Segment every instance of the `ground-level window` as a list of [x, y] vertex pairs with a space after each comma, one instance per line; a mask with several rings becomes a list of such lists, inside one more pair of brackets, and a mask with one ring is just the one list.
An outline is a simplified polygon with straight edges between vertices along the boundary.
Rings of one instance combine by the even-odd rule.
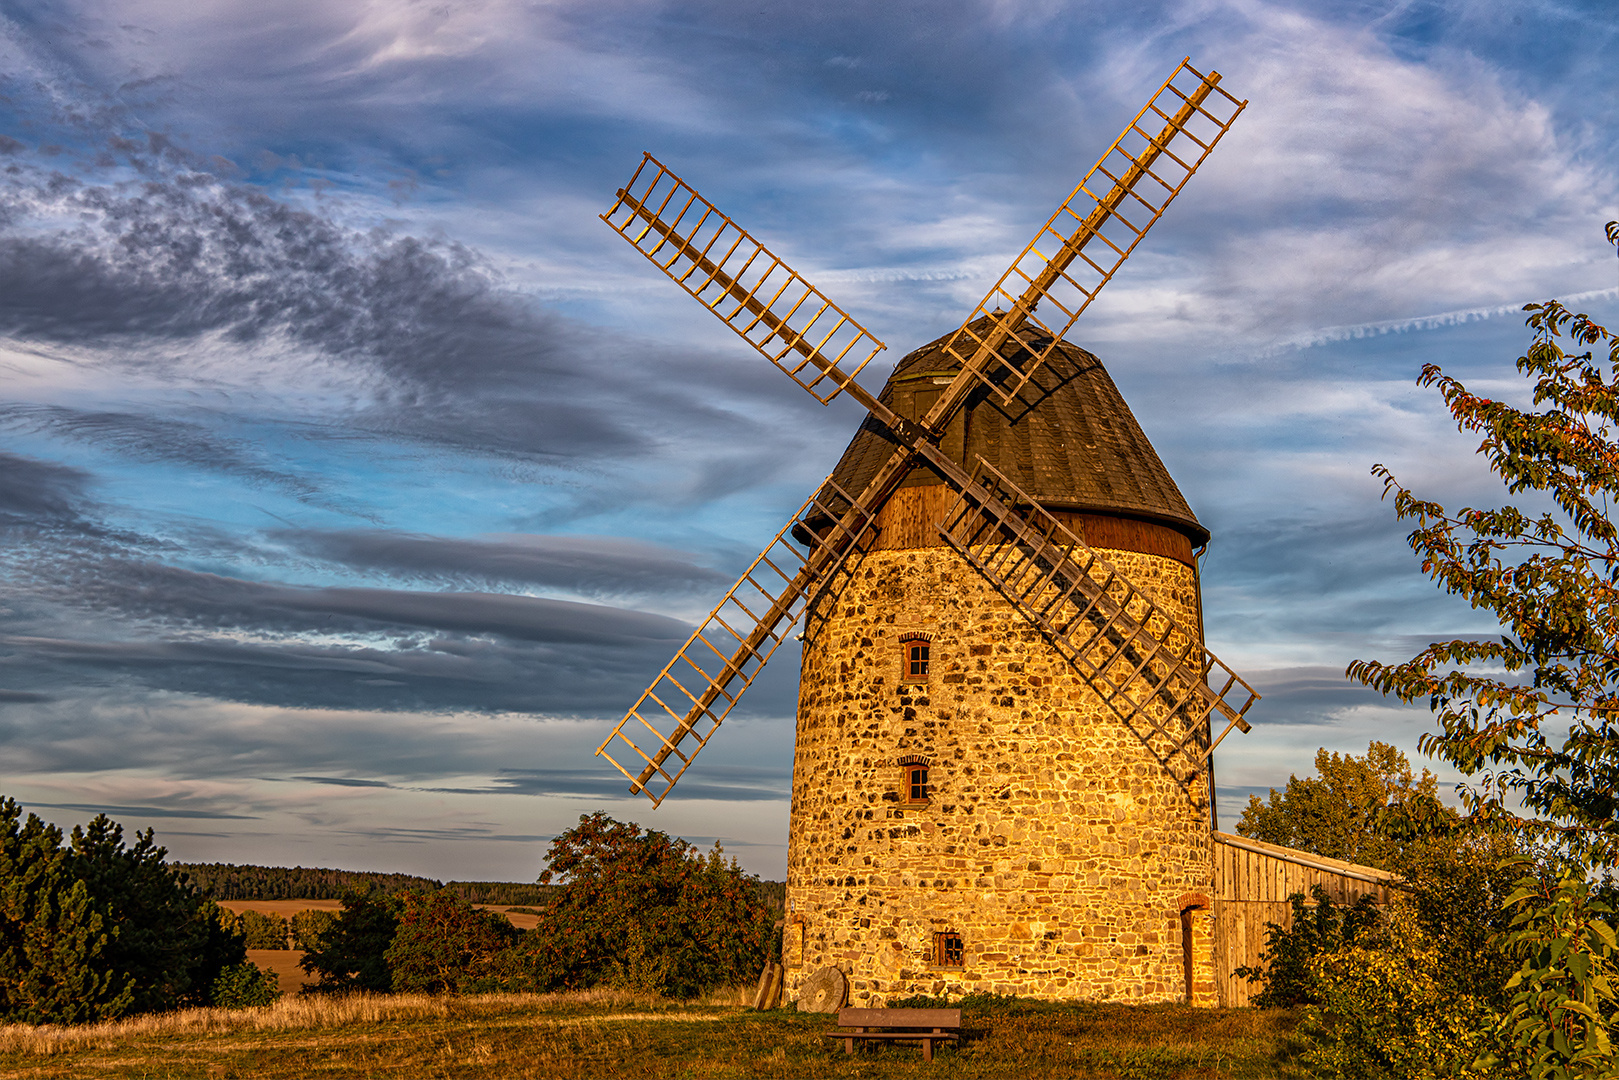
[[901, 681], [923, 682], [928, 680], [930, 669], [930, 635], [918, 633], [908, 633], [901, 636], [899, 640], [901, 651]]
[[934, 933], [935, 965], [943, 967], [964, 967], [964, 951], [962, 937], [958, 932], [949, 931]]

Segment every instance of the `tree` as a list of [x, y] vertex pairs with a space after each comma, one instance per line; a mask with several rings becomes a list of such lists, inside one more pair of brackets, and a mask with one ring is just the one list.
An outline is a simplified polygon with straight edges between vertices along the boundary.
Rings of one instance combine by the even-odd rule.
[[106, 905], [109, 928], [113, 931], [105, 956], [111, 969], [130, 974], [135, 991], [130, 1010], [140, 1012], [168, 1009], [184, 1004], [205, 1004], [210, 1000], [212, 984], [224, 968], [245, 961], [245, 947], [239, 938], [224, 930], [214, 915], [215, 905], [189, 886], [185, 878], [164, 863], [166, 850], [156, 844], [153, 829], [136, 834], [133, 846], [124, 843], [122, 826], [103, 815], [71, 833], [71, 872], [86, 884], [89, 893]]
[[1619, 1065], [1605, 1035], [1619, 1012], [1611, 982], [1614, 935], [1609, 907], [1585, 881], [1594, 869], [1608, 891], [1619, 855], [1619, 532], [1609, 513], [1619, 489], [1619, 340], [1593, 320], [1551, 301], [1526, 306], [1534, 340], [1516, 367], [1533, 384], [1533, 411], [1474, 394], [1434, 365], [1425, 366], [1419, 383], [1438, 387], [1460, 431], [1483, 434], [1479, 452], [1512, 495], [1528, 494], [1539, 507], [1464, 508], [1456, 513], [1410, 492], [1382, 465], [1375, 467], [1400, 519], [1417, 523], [1407, 542], [1440, 587], [1495, 615], [1505, 632], [1496, 639], [1438, 641], [1403, 663], [1356, 660], [1347, 676], [1407, 702], [1427, 700], [1438, 722], [1420, 746], [1482, 782], [1465, 794], [1470, 824], [1508, 830], [1539, 844], [1544, 859], [1506, 901], [1516, 910], [1511, 928], [1492, 935], [1491, 946], [1519, 964], [1501, 992], [1512, 992], [1505, 1008], [1496, 1005], [1497, 1056], [1481, 1062], [1535, 1077], [1612, 1076]]
[[100, 815], [83, 828], [75, 828], [66, 846], [61, 830], [30, 814], [25, 822], [16, 801], [0, 798], [0, 1016], [14, 1021], [66, 1023], [110, 1019], [129, 1013], [209, 1003], [215, 982], [225, 969], [246, 959], [242, 941], [217, 906], [197, 894], [164, 860], [165, 850], [156, 845], [151, 829], [137, 836], [134, 846], [125, 846], [121, 826]]
[[439, 993], [454, 993], [488, 985], [498, 978], [497, 966], [501, 954], [521, 933], [502, 914], [475, 909], [470, 903], [446, 892], [420, 894], [407, 892], [400, 895], [401, 906], [396, 931], [385, 954], [394, 990]]
[[9, 798], [0, 800], [0, 1016], [9, 1021], [29, 1023], [71, 1023], [114, 1018], [130, 1010], [135, 992], [131, 975], [111, 969], [106, 958], [114, 933], [106, 904], [97, 904], [82, 881], [74, 881], [61, 830], [32, 814], [22, 823], [19, 804]]
[[1372, 741], [1364, 758], [1318, 750], [1315, 760], [1317, 777], [1302, 780], [1292, 775], [1283, 793], [1271, 788], [1268, 804], [1252, 795], [1236, 828], [1241, 835], [1333, 858], [1392, 870], [1403, 845], [1397, 832], [1389, 828], [1391, 811], [1415, 810], [1420, 802], [1430, 815], [1448, 813], [1437, 803], [1437, 778], [1426, 768], [1416, 777], [1405, 754], [1389, 744]]
[[541, 884], [564, 880], [543, 911], [539, 931], [531, 935], [530, 964], [539, 987], [577, 987], [608, 983], [643, 991], [688, 997], [718, 986], [739, 984], [753, 979], [767, 957], [774, 917], [760, 899], [757, 879], [725, 859], [718, 845], [706, 858], [681, 839], [614, 820], [601, 812], [581, 817], [579, 825], [553, 839]]
[[247, 949], [279, 950], [286, 949], [289, 930], [287, 920], [281, 916], [250, 910], [241, 913], [241, 926]]
[[336, 916], [333, 912], [316, 909], [308, 909], [294, 913], [290, 920], [290, 933], [294, 948], [309, 952], [319, 951], [325, 947], [325, 937], [335, 922]]
[[323, 991], [392, 990], [392, 976], [388, 966], [387, 953], [395, 935], [403, 905], [398, 896], [386, 896], [375, 893], [349, 891], [342, 898], [342, 911], [321, 935], [318, 949], [307, 952], [299, 964], [305, 971], [319, 976], [318, 988]]
[[[1422, 571], [1447, 591], [1495, 614], [1506, 632], [1496, 639], [1438, 641], [1401, 664], [1358, 659], [1347, 670], [1348, 677], [1405, 701], [1429, 701], [1439, 730], [1423, 735], [1420, 748], [1485, 781], [1468, 802], [1475, 815], [1497, 817], [1537, 834], [1585, 866], [1611, 867], [1619, 863], [1619, 570], [1619, 532], [1609, 514], [1619, 491], [1619, 445], [1612, 427], [1619, 418], [1619, 340], [1591, 319], [1550, 301], [1526, 306], [1534, 342], [1516, 366], [1533, 384], [1535, 412], [1475, 394], [1430, 363], [1418, 383], [1438, 388], [1460, 430], [1484, 435], [1478, 450], [1512, 494], [1529, 493], [1550, 507], [1447, 510], [1402, 486], [1386, 466], [1375, 466], [1399, 518], [1417, 523], [1407, 542], [1422, 561]], [[1506, 801], [1515, 796], [1531, 815], [1516, 813]], [[1585, 352], [1566, 352], [1565, 341]]]

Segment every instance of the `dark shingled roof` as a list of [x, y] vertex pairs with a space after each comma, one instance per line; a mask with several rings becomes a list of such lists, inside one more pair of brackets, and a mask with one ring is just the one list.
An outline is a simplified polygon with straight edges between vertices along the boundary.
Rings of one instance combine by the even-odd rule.
[[[981, 389], [952, 420], [939, 444], [948, 456], [970, 468], [980, 455], [1048, 509], [1117, 515], [1165, 524], [1187, 535], [1198, 546], [1210, 537], [1184, 499], [1100, 361], [1093, 354], [1064, 341], [1009, 408], [1002, 406]], [[942, 351], [947, 335], [907, 355], [897, 364], [880, 398], [898, 414], [915, 420], [926, 413], [960, 365]], [[885, 427], [868, 417], [848, 446], [832, 477], [849, 494], [858, 495], [897, 445]], [[914, 468], [903, 486], [943, 483], [930, 468]]]

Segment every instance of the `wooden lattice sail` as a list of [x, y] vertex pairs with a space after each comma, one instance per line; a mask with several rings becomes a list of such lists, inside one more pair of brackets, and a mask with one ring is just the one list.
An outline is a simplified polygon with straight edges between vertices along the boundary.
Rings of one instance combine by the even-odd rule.
[[[649, 154], [603, 219], [666, 274], [821, 402], [847, 392], [893, 437], [894, 451], [858, 493], [827, 483], [782, 531], [597, 749], [655, 803], [661, 802], [810, 603], [869, 540], [879, 510], [920, 461], [958, 493], [955, 506], [938, 525], [939, 533], [1018, 609], [1167, 766], [1193, 774], [1233, 725], [1248, 731], [1244, 715], [1259, 696], [1074, 532], [1065, 528], [985, 461], [970, 471], [940, 449], [941, 434], [980, 387], [1008, 405], [1027, 389], [1077, 318], [1185, 185], [1246, 105], [1219, 88], [1219, 73], [1201, 74], [1183, 61], [944, 346], [958, 370], [924, 417], [902, 417], [854, 380], [883, 345], [845, 312]], [[1226, 721], [1219, 738], [1209, 738], [1212, 713]], [[808, 544], [806, 554], [795, 550], [790, 535]], [[814, 519], [815, 530], [793, 526]]]

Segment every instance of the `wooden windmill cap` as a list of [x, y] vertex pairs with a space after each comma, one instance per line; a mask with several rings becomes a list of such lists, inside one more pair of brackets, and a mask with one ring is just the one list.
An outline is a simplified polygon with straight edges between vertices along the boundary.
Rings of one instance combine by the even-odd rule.
[[[970, 471], [980, 455], [1047, 509], [1088, 516], [1130, 519], [1172, 529], [1197, 548], [1210, 538], [1184, 498], [1100, 361], [1092, 354], [1064, 340], [1011, 406], [1003, 406], [982, 389], [949, 422], [939, 448]], [[881, 400], [900, 415], [915, 420], [923, 417], [961, 366], [943, 350], [948, 334], [900, 359], [882, 392]], [[859, 494], [899, 444], [883, 425], [868, 417], [847, 447], [832, 477], [850, 495]], [[907, 477], [900, 489], [945, 483], [932, 469], [920, 464]], [[841, 500], [821, 498], [841, 510]]]

